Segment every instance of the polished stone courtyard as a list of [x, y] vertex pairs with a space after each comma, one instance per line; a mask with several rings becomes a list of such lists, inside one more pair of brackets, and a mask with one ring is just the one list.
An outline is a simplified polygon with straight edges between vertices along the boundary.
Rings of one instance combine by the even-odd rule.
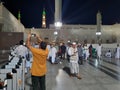
[[[75, 77], [70, 77], [69, 74], [69, 63], [65, 60], [61, 63], [63, 64], [57, 64], [53, 65], [48, 62], [47, 64], [48, 70], [46, 77], [46, 90], [120, 90], [120, 60], [118, 60], [107, 58], [102, 58], [102, 60], [93, 59], [91, 60], [85, 61], [83, 65], [80, 65], [80, 74], [82, 78], [80, 80]], [[26, 77], [26, 82], [25, 90], [32, 90], [30, 74], [27, 74]]]

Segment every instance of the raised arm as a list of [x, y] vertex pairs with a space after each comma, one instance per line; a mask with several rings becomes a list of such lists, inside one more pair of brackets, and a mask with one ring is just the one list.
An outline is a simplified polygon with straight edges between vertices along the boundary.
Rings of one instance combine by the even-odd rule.
[[40, 43], [42, 40], [38, 35], [37, 35], [36, 37]]
[[29, 32], [27, 39], [27, 44], [26, 44], [28, 48], [32, 45], [31, 44], [30, 40], [31, 34]]

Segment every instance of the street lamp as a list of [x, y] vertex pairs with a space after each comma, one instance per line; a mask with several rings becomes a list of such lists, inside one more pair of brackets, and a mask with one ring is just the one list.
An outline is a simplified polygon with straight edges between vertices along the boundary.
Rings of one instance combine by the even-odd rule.
[[54, 24], [56, 28], [58, 28], [62, 27], [62, 22], [58, 22], [60, 21], [56, 22], [54, 23], [56, 24]]
[[57, 39], [58, 35], [57, 37], [58, 33], [57, 31], [54, 31], [53, 35], [54, 33], [54, 42], [57, 42]]
[[58, 33], [56, 30], [54, 33], [55, 36], [59, 34]]
[[96, 32], [96, 36], [101, 36], [101, 32]]
[[100, 40], [101, 32], [96, 32], [96, 36], [97, 36], [98, 43], [100, 43]]
[[[55, 39], [58, 43], [59, 42], [60, 30], [62, 26], [62, 22], [58, 21], [54, 23], [56, 30], [59, 30], [54, 32]], [[59, 37], [58, 35], [59, 32]]]

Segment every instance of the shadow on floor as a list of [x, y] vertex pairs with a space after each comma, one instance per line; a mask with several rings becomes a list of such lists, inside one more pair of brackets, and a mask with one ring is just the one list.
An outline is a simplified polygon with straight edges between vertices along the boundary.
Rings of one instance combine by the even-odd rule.
[[70, 76], [71, 72], [70, 74], [70, 68], [66, 66], [62, 69]]

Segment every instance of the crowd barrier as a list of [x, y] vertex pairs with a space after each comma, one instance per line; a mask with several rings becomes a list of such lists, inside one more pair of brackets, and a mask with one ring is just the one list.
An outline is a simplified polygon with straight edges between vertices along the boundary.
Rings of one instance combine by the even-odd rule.
[[24, 90], [24, 86], [25, 88], [24, 84], [26, 84], [24, 82], [25, 78], [24, 80], [25, 74], [25, 59], [24, 58], [14, 57], [10, 60], [10, 61], [3, 66], [2, 67], [0, 70], [0, 90]]

